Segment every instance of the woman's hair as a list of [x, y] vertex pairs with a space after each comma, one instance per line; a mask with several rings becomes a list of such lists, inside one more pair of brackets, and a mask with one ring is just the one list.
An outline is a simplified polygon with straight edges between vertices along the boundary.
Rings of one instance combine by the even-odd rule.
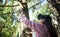
[[48, 29], [49, 33], [51, 37], [58, 37], [57, 32], [52, 24], [51, 20], [53, 19], [48, 15], [43, 15], [39, 14], [38, 17], [39, 21], [41, 19], [45, 19], [45, 24]]
[[43, 19], [45, 19], [45, 16], [41, 14], [40, 14], [37, 16], [38, 20]]
[[46, 19], [46, 21], [45, 22], [49, 32], [51, 37], [58, 37], [57, 31], [56, 31], [54, 26], [53, 26], [51, 21], [52, 19], [49, 15], [45, 15]]

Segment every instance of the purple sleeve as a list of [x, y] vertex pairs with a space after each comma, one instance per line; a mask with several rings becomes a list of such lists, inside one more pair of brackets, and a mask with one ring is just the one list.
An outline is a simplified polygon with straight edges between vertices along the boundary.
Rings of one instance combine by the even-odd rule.
[[24, 16], [26, 15], [22, 15], [20, 18], [20, 20], [24, 23], [30, 28], [31, 28], [35, 29], [37, 26], [37, 24], [29, 20]]
[[[40, 25], [40, 24], [31, 21], [26, 18], [25, 15], [23, 15], [20, 17], [20, 19], [23, 23], [25, 23], [25, 25], [27, 25], [29, 28], [36, 30], [36, 32], [42, 34], [41, 36], [44, 34], [45, 36], [50, 37], [49, 33], [48, 33], [47, 27], [45, 25]], [[44, 33], [45, 33], [45, 34]], [[47, 35], [46, 35], [47, 34]], [[40, 36], [39, 36], [40, 37]]]

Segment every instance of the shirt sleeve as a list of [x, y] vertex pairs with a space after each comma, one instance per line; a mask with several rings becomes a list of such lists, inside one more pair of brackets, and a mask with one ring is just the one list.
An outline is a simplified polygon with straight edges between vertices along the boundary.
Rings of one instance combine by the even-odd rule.
[[24, 14], [21, 16], [20, 15], [20, 20], [28, 26], [29, 28], [34, 29], [37, 27], [37, 23], [31, 21], [26, 18]]

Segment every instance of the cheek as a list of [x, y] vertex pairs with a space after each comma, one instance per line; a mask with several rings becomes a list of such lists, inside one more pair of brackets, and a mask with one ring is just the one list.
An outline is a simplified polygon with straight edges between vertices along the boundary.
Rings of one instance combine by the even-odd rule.
[[40, 23], [44, 23], [44, 21], [42, 20], [40, 20]]
[[45, 22], [45, 19], [40, 19], [42, 20], [38, 20], [41, 22]]
[[45, 20], [42, 20], [42, 23], [45, 23]]

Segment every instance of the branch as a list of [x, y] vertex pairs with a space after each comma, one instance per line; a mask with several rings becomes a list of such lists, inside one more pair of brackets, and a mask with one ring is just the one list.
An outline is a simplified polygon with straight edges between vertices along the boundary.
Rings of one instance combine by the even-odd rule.
[[9, 12], [5, 13], [0, 13], [0, 15], [2, 15], [6, 14], [4, 15], [8, 14], [17, 13], [15, 12], [10, 13], [12, 12], [7, 13]]
[[20, 5], [0, 5], [0, 7], [13, 7], [18, 6]]
[[27, 9], [31, 9], [32, 7], [35, 7], [35, 6], [40, 4], [40, 6], [43, 1], [40, 1], [34, 5], [33, 6]]
[[6, 6], [7, 0], [5, 0], [4, 6], [5, 4]]

